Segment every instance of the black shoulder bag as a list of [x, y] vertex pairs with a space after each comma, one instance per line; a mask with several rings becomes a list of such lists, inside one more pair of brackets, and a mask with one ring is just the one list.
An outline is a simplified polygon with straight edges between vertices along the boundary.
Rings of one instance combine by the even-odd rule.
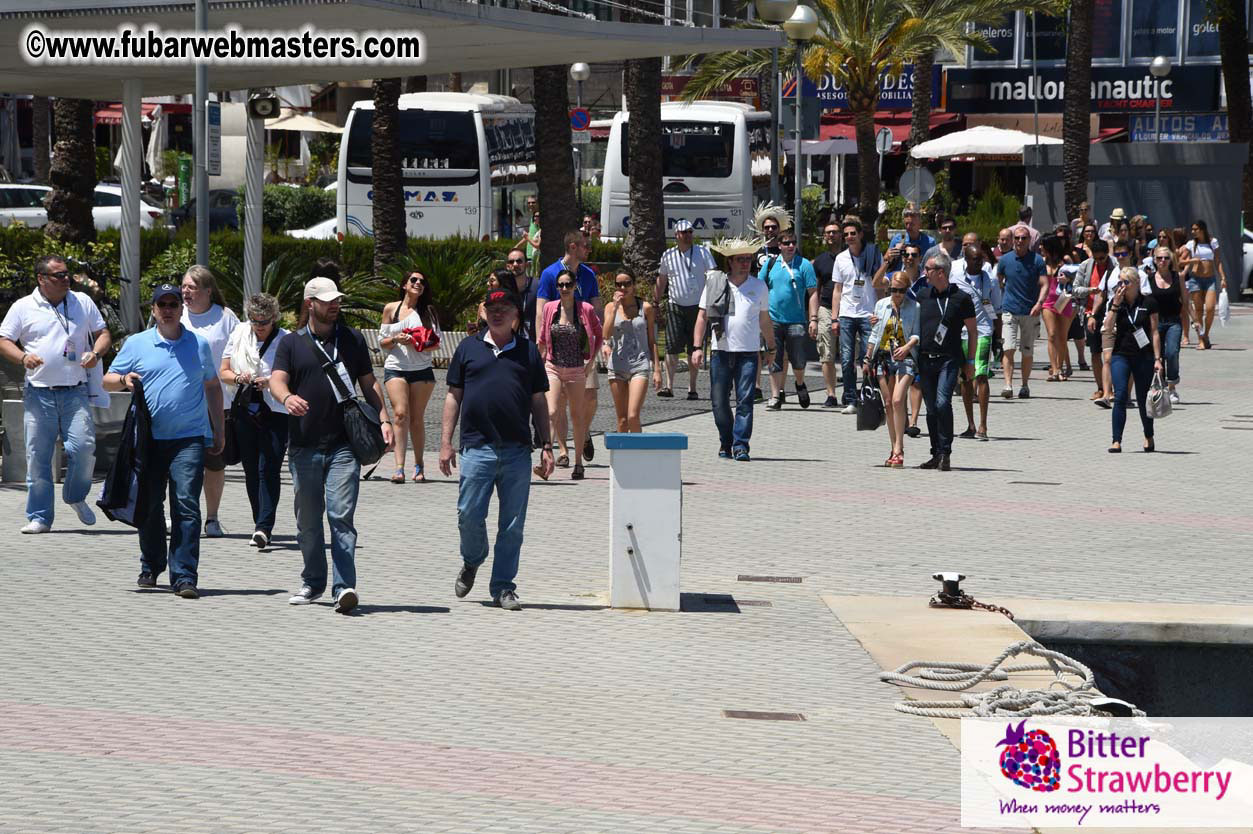
[[317, 352], [326, 360], [321, 367], [341, 399], [341, 410], [344, 428], [350, 448], [359, 464], [368, 465], [376, 463], [382, 456], [386, 449], [379, 416], [369, 404], [354, 396], [352, 390], [346, 386], [335, 367], [336, 363], [332, 361], [311, 333], [307, 326], [304, 332]]

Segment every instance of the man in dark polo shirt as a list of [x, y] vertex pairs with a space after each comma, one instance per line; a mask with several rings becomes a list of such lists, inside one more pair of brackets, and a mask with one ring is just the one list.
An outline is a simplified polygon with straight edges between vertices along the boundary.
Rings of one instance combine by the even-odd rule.
[[[975, 354], [978, 342], [976, 312], [969, 294], [950, 281], [951, 259], [942, 251], [927, 257], [924, 269], [928, 285], [917, 292], [919, 308], [919, 378], [927, 408], [926, 418], [931, 447], [931, 457], [918, 468], [949, 471], [953, 432], [952, 398], [963, 362], [968, 366], [969, 376], [973, 379]], [[967, 350], [963, 353], [962, 342], [963, 327], [967, 337]]]
[[834, 408], [838, 406], [836, 394], [836, 376], [834, 363], [838, 349], [838, 338], [832, 329], [833, 316], [832, 309], [834, 284], [833, 271], [836, 257], [843, 248], [841, 226], [837, 220], [831, 220], [823, 230], [823, 243], [827, 248], [814, 259], [813, 266], [818, 282], [819, 299], [817, 341], [819, 359], [827, 395], [823, 408]]
[[484, 300], [487, 330], [461, 342], [450, 362], [446, 379], [448, 390], [444, 405], [439, 468], [446, 477], [457, 464], [452, 435], [460, 420], [461, 469], [457, 510], [462, 566], [453, 588], [457, 597], [465, 597], [472, 589], [478, 569], [488, 556], [486, 518], [493, 488], [498, 496], [498, 525], [490, 589], [494, 604], [508, 610], [521, 610], [515, 584], [529, 498], [531, 467], [531, 423], [533, 419], [541, 441], [541, 462], [535, 471], [546, 480], [554, 467], [546, 397], [548, 381], [543, 362], [534, 343], [512, 330], [519, 317], [519, 303], [514, 293], [501, 289], [489, 290]]
[[284, 405], [290, 415], [288, 461], [293, 483], [298, 542], [303, 556], [302, 589], [288, 600], [292, 605], [308, 605], [322, 596], [328, 580], [324, 542], [323, 515], [330, 524], [333, 571], [333, 597], [336, 612], [348, 614], [357, 604], [355, 553], [357, 537], [354, 519], [361, 468], [348, 443], [337, 387], [331, 383], [327, 370], [339, 374], [349, 392], [358, 384], [366, 403], [379, 412], [384, 440], [390, 450], [392, 440], [391, 423], [383, 404], [382, 390], [374, 375], [370, 355], [361, 332], [338, 321], [342, 294], [330, 278], [317, 275], [318, 266], [303, 290], [308, 324], [283, 337], [277, 348], [270, 383], [270, 393]]

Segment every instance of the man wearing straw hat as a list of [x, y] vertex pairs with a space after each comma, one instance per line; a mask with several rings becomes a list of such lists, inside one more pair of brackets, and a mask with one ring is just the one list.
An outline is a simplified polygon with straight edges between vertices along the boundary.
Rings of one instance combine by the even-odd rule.
[[[702, 361], [702, 346], [707, 331], [711, 334], [710, 367], [711, 403], [720, 438], [719, 458], [749, 461], [749, 442], [751, 438], [754, 400], [753, 389], [759, 366], [759, 351], [763, 342], [771, 347], [769, 354], [777, 350], [769, 309], [769, 292], [764, 282], [751, 274], [762, 240], [723, 239], [711, 248], [727, 260], [728, 271], [711, 270], [707, 273], [695, 327], [695, 349], [690, 360], [698, 368]], [[732, 388], [735, 400], [734, 415], [731, 406]]]

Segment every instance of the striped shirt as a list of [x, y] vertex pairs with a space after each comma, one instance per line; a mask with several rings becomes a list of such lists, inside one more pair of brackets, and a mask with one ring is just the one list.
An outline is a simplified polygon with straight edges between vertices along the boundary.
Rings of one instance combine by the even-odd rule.
[[668, 299], [681, 306], [694, 306], [698, 304], [705, 284], [705, 274], [707, 270], [715, 270], [717, 266], [708, 248], [697, 244], [684, 253], [676, 246], [665, 251], [660, 259], [659, 274], [668, 277]]

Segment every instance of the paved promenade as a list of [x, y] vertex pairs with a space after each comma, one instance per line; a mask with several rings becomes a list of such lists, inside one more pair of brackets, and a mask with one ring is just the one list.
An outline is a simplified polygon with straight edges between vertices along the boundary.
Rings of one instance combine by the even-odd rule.
[[[1037, 371], [1031, 401], [994, 399], [989, 424], [993, 442], [956, 441], [952, 473], [884, 469], [886, 432], [857, 433], [853, 418], [819, 408], [820, 378], [810, 378], [816, 406], [757, 412], [751, 464], [718, 460], [714, 424], [706, 412], [657, 427], [686, 433], [682, 614], [608, 611], [608, 455], [601, 447], [582, 484], [563, 471], [533, 489], [519, 583], [521, 614], [487, 607], [485, 586], [459, 601], [451, 591], [458, 564], [454, 482], [363, 484], [358, 512], [360, 608], [353, 617], [336, 616], [327, 604], [290, 608], [300, 566], [289, 509], [281, 514], [274, 548], [262, 555], [247, 546], [248, 510], [240, 471], [231, 470], [221, 517], [230, 537], [202, 542], [200, 601], [134, 590], [138, 543], [131, 529], [104, 521], [84, 529], [63, 504], [51, 535], [19, 537], [24, 490], [0, 489], [0, 832], [567, 832], [958, 832], [958, 753], [930, 722], [892, 711], [898, 691], [875, 680], [879, 668], [824, 604], [820, 594], [904, 596], [925, 605], [936, 569], [962, 570], [976, 597], [1248, 604], [1253, 547], [1253, 310], [1241, 306], [1210, 352], [1184, 351], [1181, 408], [1158, 425], [1157, 455], [1141, 455], [1138, 420], [1129, 420], [1124, 455], [1108, 455], [1109, 413], [1090, 405], [1090, 374], [1051, 384]], [[724, 718], [724, 710], [801, 713], [802, 722]], [[926, 437], [906, 445], [907, 466], [926, 459]], [[797, 577], [793, 583], [741, 582], [742, 575]]]

